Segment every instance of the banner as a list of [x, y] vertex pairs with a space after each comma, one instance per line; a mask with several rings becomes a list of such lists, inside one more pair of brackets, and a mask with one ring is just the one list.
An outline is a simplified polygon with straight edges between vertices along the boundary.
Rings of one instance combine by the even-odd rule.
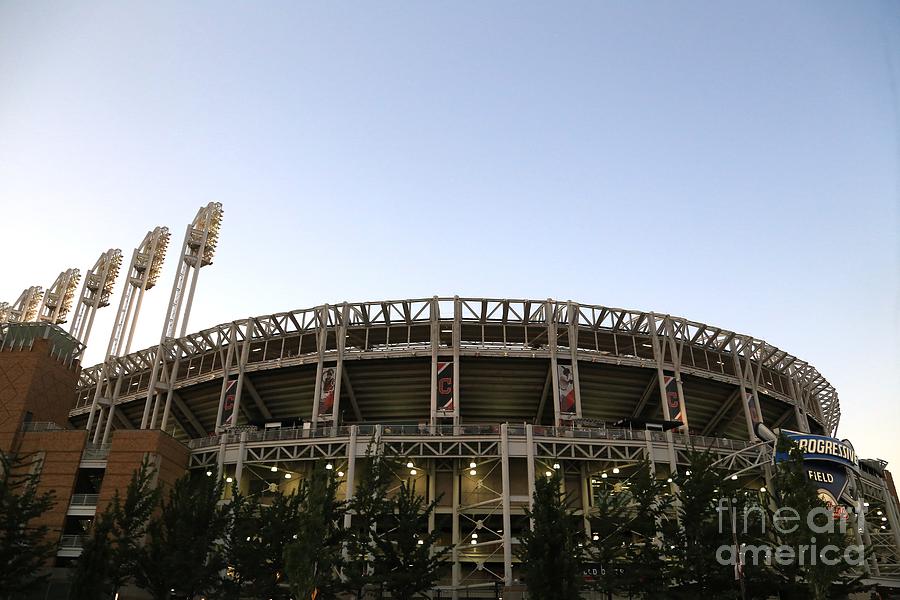
[[233, 412], [237, 387], [237, 377], [229, 379], [225, 393], [223, 409], [223, 419], [222, 426], [226, 428], [232, 426], [232, 422]]
[[322, 380], [319, 399], [318, 416], [318, 420], [330, 420], [334, 419], [335, 388], [336, 378], [336, 367], [326, 367], [322, 369]]
[[571, 415], [576, 414], [576, 407], [574, 374], [571, 365], [557, 365], [559, 386], [559, 395], [558, 402], [560, 415]]
[[448, 362], [437, 362], [437, 412], [446, 415], [453, 415], [455, 408], [455, 393], [453, 375], [454, 370], [452, 361]]
[[755, 397], [752, 393], [746, 393], [746, 401], [753, 428], [755, 433], [757, 427], [762, 421]]
[[684, 425], [683, 413], [680, 400], [677, 389], [677, 383], [674, 376], [664, 375], [664, 383], [665, 389], [664, 391], [666, 402], [669, 408], [669, 415], [671, 420], [680, 422]]

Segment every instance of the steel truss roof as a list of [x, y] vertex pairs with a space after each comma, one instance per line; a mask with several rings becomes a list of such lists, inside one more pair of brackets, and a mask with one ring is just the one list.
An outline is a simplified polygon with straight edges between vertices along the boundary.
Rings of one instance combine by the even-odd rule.
[[[450, 346], [451, 327], [457, 322], [460, 329], [460, 354], [544, 357], [548, 352], [550, 331], [556, 331], [558, 349], [569, 348], [570, 322], [574, 327], [578, 360], [642, 366], [655, 360], [649, 342], [651, 336], [672, 341], [680, 357], [680, 371], [731, 383], [752, 378], [761, 392], [788, 403], [801, 406], [831, 433], [837, 429], [841, 414], [837, 391], [812, 365], [760, 339], [680, 317], [612, 307], [546, 300], [437, 297], [328, 305], [237, 320], [163, 342], [163, 360], [189, 363], [173, 384], [176, 389], [223, 377], [228, 344], [251, 345], [246, 371], [274, 369], [317, 361], [319, 353], [316, 343], [321, 333], [326, 345], [321, 354], [333, 358], [338, 352], [337, 335], [344, 334], [344, 359], [415, 356], [432, 347], [431, 324], [436, 321], [440, 346]], [[146, 397], [158, 345], [109, 360], [109, 376], [127, 378], [118, 404]], [[99, 364], [82, 370], [74, 416], [86, 412], [102, 369]]]

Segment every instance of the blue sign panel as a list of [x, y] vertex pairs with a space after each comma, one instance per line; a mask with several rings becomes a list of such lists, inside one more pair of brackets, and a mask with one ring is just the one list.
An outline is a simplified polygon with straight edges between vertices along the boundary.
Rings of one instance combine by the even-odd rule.
[[[830, 437], [791, 431], [782, 429], [781, 433], [797, 444], [799, 448], [804, 454], [805, 461], [825, 461], [839, 463], [859, 473], [859, 463], [854, 448], [849, 441]], [[787, 459], [786, 453], [779, 452], [775, 457], [775, 462], [780, 462]]]

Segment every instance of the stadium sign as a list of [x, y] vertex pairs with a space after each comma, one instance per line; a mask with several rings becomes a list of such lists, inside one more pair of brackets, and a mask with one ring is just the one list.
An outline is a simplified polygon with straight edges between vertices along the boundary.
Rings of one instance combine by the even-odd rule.
[[[781, 433], [797, 445], [804, 455], [804, 464], [809, 480], [817, 486], [819, 497], [831, 506], [838, 506], [847, 484], [850, 469], [859, 473], [859, 462], [852, 444], [847, 440], [840, 440], [831, 437], [791, 431], [782, 429]], [[777, 452], [773, 458], [776, 463], [788, 460], [787, 452]]]

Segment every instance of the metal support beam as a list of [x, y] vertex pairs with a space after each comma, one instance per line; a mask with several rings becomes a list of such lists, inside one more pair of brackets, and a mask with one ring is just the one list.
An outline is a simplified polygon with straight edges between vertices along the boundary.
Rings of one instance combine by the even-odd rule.
[[349, 305], [345, 302], [342, 306], [340, 312], [340, 321], [337, 325], [336, 330], [336, 338], [337, 356], [335, 377], [334, 390], [333, 424], [337, 426], [341, 424], [341, 413], [340, 409], [341, 395], [341, 387], [343, 380], [344, 360], [347, 332], [347, 323], [349, 319]]
[[[355, 465], [357, 453], [357, 448], [358, 426], [353, 424], [350, 428], [350, 435], [347, 447], [347, 463], [345, 491], [345, 499], [348, 503], [353, 499], [355, 491]], [[352, 516], [348, 510], [344, 515], [344, 528], [348, 529], [352, 522]]]
[[177, 408], [185, 417], [195, 430], [197, 435], [202, 436], [207, 434], [206, 430], [199, 421], [180, 396], [179, 394], [175, 393], [173, 399]]
[[244, 384], [246, 387], [257, 408], [265, 419], [272, 419], [272, 415], [266, 406], [252, 381], [247, 374], [244, 379]]
[[512, 568], [511, 525], [510, 490], [508, 425], [504, 423], [500, 427], [501, 471], [502, 495], [503, 543], [504, 571], [504, 582], [507, 587], [513, 584]]
[[725, 416], [729, 414], [738, 398], [742, 397], [742, 390], [738, 386], [720, 407], [701, 432], [701, 435], [706, 436], [714, 432], [716, 428]]
[[245, 376], [245, 367], [248, 361], [253, 329], [253, 320], [248, 318], [245, 328], [245, 334], [241, 354], [238, 365], [238, 377], [236, 385], [234, 403], [231, 418], [231, 427], [235, 426], [237, 423], [238, 414], [241, 409], [241, 402]]
[[451, 541], [452, 545], [451, 556], [452, 563], [451, 568], [452, 598], [455, 600], [459, 599], [458, 588], [461, 582], [461, 571], [459, 559], [460, 527], [459, 503], [460, 499], [460, 478], [459, 459], [453, 459], [452, 503], [451, 524]]
[[453, 425], [458, 426], [460, 422], [459, 416], [461, 411], [461, 371], [460, 358], [461, 338], [462, 334], [461, 329], [462, 325], [461, 320], [462, 305], [458, 296], [454, 297], [454, 317], [452, 333], [453, 371], [453, 388], [454, 400]]
[[430, 385], [430, 427], [433, 428], [437, 425], [437, 389], [438, 367], [438, 360], [440, 341], [440, 328], [439, 305], [437, 295], [431, 299], [429, 319], [430, 323], [431, 376]]
[[346, 388], [353, 412], [357, 421], [364, 421], [364, 419], [359, 408], [357, 401], [349, 376], [347, 367], [342, 370], [342, 380], [345, 388]]
[[552, 386], [552, 365], [548, 369], [547, 376], [542, 391], [537, 413], [534, 420], [534, 424], [541, 424], [544, 410], [549, 392]]
[[215, 432], [218, 433], [222, 431], [223, 427], [223, 419], [227, 417], [224, 415], [226, 394], [230, 379], [232, 363], [235, 349], [237, 345], [237, 335], [238, 327], [236, 323], [231, 323], [229, 327], [228, 338], [228, 345], [223, 365], [222, 383], [217, 412], [215, 427]]
[[576, 417], [582, 418], [582, 407], [578, 363], [578, 308], [576, 304], [570, 301], [566, 306], [568, 325], [568, 340], [574, 389]]
[[545, 304], [545, 311], [548, 341], [548, 346], [550, 357], [550, 369], [552, 385], [552, 399], [554, 411], [554, 426], [559, 426], [561, 423], [561, 418], [559, 397], [560, 393], [558, 365], [558, 344], [557, 325], [555, 304], [552, 299], [548, 299]]
[[324, 365], [324, 354], [327, 341], [327, 333], [328, 313], [329, 307], [326, 303], [322, 308], [318, 310], [317, 318], [316, 345], [317, 356], [316, 379], [314, 386], [314, 392], [311, 421], [313, 429], [318, 426], [319, 414], [319, 406], [322, 390], [322, 381]]
[[641, 396], [639, 401], [632, 414], [632, 418], [639, 418], [643, 412], [654, 391], [656, 390], [658, 383], [658, 376], [654, 373], [648, 382]]

